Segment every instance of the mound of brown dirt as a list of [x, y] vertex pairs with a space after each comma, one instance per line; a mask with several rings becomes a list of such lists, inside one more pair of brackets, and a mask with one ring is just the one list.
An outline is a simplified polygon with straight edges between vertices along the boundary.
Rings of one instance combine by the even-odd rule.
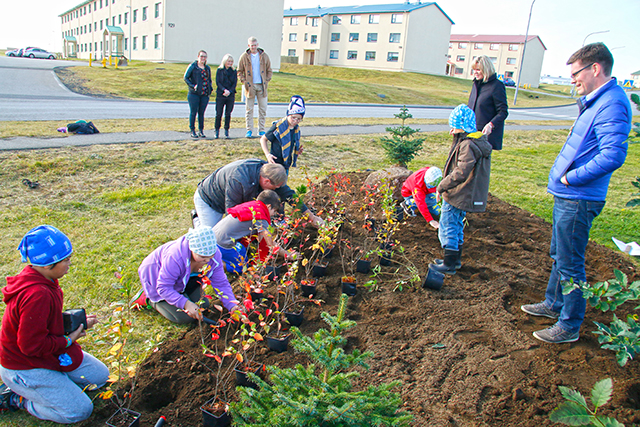
[[[559, 384], [575, 388], [587, 395], [596, 381], [611, 376], [614, 384], [614, 399], [602, 412], [628, 425], [640, 422], [640, 364], [631, 360], [624, 369], [618, 366], [613, 352], [600, 349], [595, 336], [593, 320], [609, 324], [612, 315], [588, 308], [580, 339], [577, 343], [555, 345], [545, 344], [533, 338], [531, 332], [552, 325], [552, 319], [528, 317], [518, 308], [523, 304], [542, 300], [551, 265], [548, 254], [551, 232], [549, 224], [525, 211], [490, 196], [487, 213], [468, 215], [462, 269], [454, 276], [446, 277], [442, 290], [407, 289], [393, 292], [393, 283], [383, 283], [380, 290], [371, 292], [361, 287], [349, 301], [347, 317], [358, 322], [348, 333], [348, 347], [373, 351], [370, 367], [356, 382], [356, 389], [372, 384], [401, 380], [400, 390], [406, 410], [414, 415], [414, 426], [552, 426], [547, 414], [563, 400], [558, 389]], [[143, 424], [152, 426], [159, 415], [165, 415], [172, 426], [200, 426], [202, 421], [199, 407], [213, 395], [215, 361], [202, 355], [198, 328], [192, 328], [177, 340], [166, 343], [141, 366], [132, 408], [143, 413]], [[397, 237], [424, 277], [428, 263], [441, 254], [436, 232], [419, 216], [405, 221]], [[309, 334], [326, 325], [320, 319], [321, 310], [335, 314], [340, 289], [337, 284], [342, 271], [338, 257], [333, 256], [326, 276], [320, 281], [318, 297], [325, 301], [322, 307], [307, 304], [302, 332]], [[587, 275], [590, 283], [611, 278], [613, 269], [620, 269], [632, 279], [638, 280], [636, 269], [624, 255], [590, 242], [587, 252]], [[309, 360], [291, 349], [279, 355], [261, 347], [257, 360], [287, 368]], [[92, 426], [107, 416], [101, 408], [90, 420]], [[634, 309], [630, 302], [616, 312], [620, 318]], [[351, 181], [361, 183], [366, 174], [351, 174]], [[359, 283], [367, 282], [367, 275], [357, 274]], [[235, 394], [233, 382], [227, 389], [232, 399]]]

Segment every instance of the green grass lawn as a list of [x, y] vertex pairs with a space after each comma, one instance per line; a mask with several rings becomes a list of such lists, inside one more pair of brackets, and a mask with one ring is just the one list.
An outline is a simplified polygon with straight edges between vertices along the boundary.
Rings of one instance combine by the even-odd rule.
[[[0, 276], [16, 275], [23, 266], [16, 248], [23, 234], [34, 226], [45, 223], [57, 226], [69, 236], [75, 246], [71, 272], [61, 280], [67, 308], [85, 307], [90, 312], [97, 313], [104, 323], [82, 340], [85, 349], [108, 362], [109, 336], [105, 326], [118, 301], [122, 301], [114, 274], [118, 269], [137, 286], [137, 269], [143, 258], [159, 245], [185, 233], [190, 224], [189, 213], [193, 206], [192, 197], [198, 182], [217, 167], [240, 158], [262, 157], [257, 140], [238, 139], [229, 141], [189, 141], [0, 152], [0, 225], [4, 233], [0, 243]], [[566, 137], [566, 131], [510, 131], [505, 134], [504, 150], [493, 154], [490, 192], [547, 220], [551, 217], [552, 197], [546, 193], [547, 174]], [[387, 166], [378, 143], [379, 135], [337, 136], [304, 138], [305, 150], [298, 163], [312, 176], [322, 176], [332, 170], [378, 169]], [[613, 248], [612, 235], [624, 241], [639, 240], [640, 209], [625, 209], [624, 205], [634, 191], [630, 182], [640, 169], [640, 144], [631, 144], [625, 165], [613, 175], [606, 207], [593, 224], [591, 239]], [[185, 329], [170, 323], [154, 313], [146, 312], [134, 315], [134, 333], [128, 345], [133, 354], [152, 344], [150, 338], [166, 339]], [[424, 151], [409, 165], [413, 170], [428, 165], [443, 165], [451, 142], [448, 133], [427, 133]], [[26, 427], [31, 426], [54, 426], [23, 414], [3, 414], [3, 425]], [[292, 169], [290, 183], [294, 186], [304, 182], [304, 170]], [[24, 178], [40, 182], [41, 188], [32, 191], [21, 183]]]

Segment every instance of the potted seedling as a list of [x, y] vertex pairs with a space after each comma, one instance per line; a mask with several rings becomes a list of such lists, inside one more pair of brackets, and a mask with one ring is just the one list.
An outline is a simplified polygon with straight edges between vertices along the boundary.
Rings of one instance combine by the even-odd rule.
[[106, 425], [112, 427], [138, 427], [139, 425], [141, 414], [132, 410], [124, 408], [120, 408], [106, 421]]

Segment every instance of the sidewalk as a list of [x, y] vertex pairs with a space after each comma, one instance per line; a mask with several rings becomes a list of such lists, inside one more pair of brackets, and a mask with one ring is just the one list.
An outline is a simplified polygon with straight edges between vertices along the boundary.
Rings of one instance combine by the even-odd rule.
[[[191, 140], [188, 132], [163, 131], [155, 132], [103, 133], [92, 135], [77, 135], [71, 134], [65, 137], [59, 138], [20, 137], [0, 139], [0, 151], [54, 148], [73, 146], [84, 146], [100, 144], [113, 144], [142, 143], [156, 141], [178, 141]], [[301, 128], [303, 138], [311, 136], [348, 135], [369, 134], [386, 134], [386, 127], [391, 125], [347, 125], [343, 126], [305, 126]], [[546, 130], [569, 129], [569, 126], [548, 126], [530, 125], [526, 126], [506, 125], [505, 130]], [[422, 132], [440, 132], [449, 130], [449, 125], [412, 125], [412, 127], [418, 129]], [[244, 139], [245, 129], [230, 129], [230, 135], [232, 139]], [[213, 137], [214, 130], [206, 130], [207, 140], [216, 141]], [[259, 138], [253, 138], [257, 143]]]

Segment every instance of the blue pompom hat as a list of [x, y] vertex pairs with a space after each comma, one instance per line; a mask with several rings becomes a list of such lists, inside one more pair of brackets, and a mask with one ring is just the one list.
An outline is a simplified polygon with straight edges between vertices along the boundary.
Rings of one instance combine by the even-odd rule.
[[194, 229], [190, 229], [186, 235], [186, 239], [188, 240], [189, 248], [192, 251], [196, 254], [205, 257], [209, 257], [215, 255], [217, 248], [217, 241], [212, 227], [204, 226], [200, 226]]
[[287, 110], [287, 116], [295, 114], [299, 114], [304, 117], [306, 110], [304, 99], [298, 95], [293, 95], [291, 98], [290, 103]]
[[19, 250], [22, 257], [22, 262], [27, 262], [34, 266], [43, 267], [51, 265], [61, 261], [68, 257], [72, 254], [73, 250], [70, 240], [67, 236], [55, 227], [48, 225], [41, 225], [30, 230], [22, 239], [17, 249]]
[[452, 129], [461, 129], [468, 133], [476, 132], [476, 120], [475, 113], [468, 106], [464, 104], [459, 104], [451, 113], [449, 119], [449, 124]]

